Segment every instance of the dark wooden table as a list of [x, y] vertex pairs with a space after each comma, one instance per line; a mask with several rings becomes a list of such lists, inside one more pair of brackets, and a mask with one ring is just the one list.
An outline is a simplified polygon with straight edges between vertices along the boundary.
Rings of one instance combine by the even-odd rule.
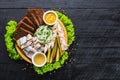
[[[0, 0], [0, 80], [120, 80], [120, 0]], [[70, 55], [70, 59], [71, 57], [76, 60], [72, 62], [65, 65], [60, 69], [59, 69], [54, 72], [46, 74], [42, 76], [41, 75], [37, 75], [30, 66], [29, 64], [24, 61], [16, 61], [12, 60], [8, 57], [8, 53], [7, 53], [4, 41], [5, 27], [7, 22], [12, 19], [13, 20], [19, 21], [22, 17], [26, 11], [26, 9], [32, 7], [39, 7], [47, 9], [56, 8], [56, 9], [60, 8], [66, 12], [66, 13], [73, 22], [75, 27], [75, 34], [76, 38], [75, 41], [71, 47]]]

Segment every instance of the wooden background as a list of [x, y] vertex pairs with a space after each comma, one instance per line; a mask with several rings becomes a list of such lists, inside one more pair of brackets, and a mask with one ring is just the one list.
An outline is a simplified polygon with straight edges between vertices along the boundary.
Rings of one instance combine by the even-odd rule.
[[[120, 80], [120, 0], [0, 0], [0, 80]], [[38, 7], [48, 9], [54, 8], [58, 9], [60, 8], [66, 12], [66, 13], [73, 22], [75, 27], [75, 33], [76, 38], [74, 43], [73, 44], [70, 48], [70, 56], [69, 60], [70, 62], [72, 56], [74, 61], [71, 62], [66, 65], [65, 64], [62, 68], [52, 72], [53, 73], [48, 73], [42, 76], [36, 74], [33, 70], [29, 64], [24, 61], [16, 61], [12, 60], [8, 57], [8, 53], [7, 53], [4, 41], [5, 27], [7, 22], [12, 19], [13, 20], [19, 21], [27, 10], [27, 8], [31, 8], [29, 7]]]

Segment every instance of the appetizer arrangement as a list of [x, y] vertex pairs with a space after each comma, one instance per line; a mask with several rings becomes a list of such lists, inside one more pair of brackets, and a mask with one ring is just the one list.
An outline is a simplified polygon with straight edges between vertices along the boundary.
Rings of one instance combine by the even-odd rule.
[[60, 68], [68, 58], [68, 54], [67, 50], [70, 45], [74, 40], [74, 29], [73, 25], [71, 21], [67, 16], [62, 13], [58, 11], [51, 10], [45, 11], [44, 9], [38, 8], [30, 8], [20, 21], [17, 24], [17, 22], [12, 20], [8, 22], [8, 26], [7, 24], [6, 29], [5, 40], [7, 49], [10, 58], [16, 60], [20, 59], [24, 59], [26, 61], [31, 64], [33, 64], [33, 68], [38, 74], [42, 74], [53, 70], [56, 69]]

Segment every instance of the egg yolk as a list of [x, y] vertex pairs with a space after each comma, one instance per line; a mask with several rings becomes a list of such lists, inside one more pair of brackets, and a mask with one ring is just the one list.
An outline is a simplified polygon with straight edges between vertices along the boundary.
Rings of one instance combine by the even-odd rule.
[[47, 13], [49, 14], [46, 14], [45, 19], [47, 23], [51, 24], [55, 22], [56, 21], [56, 17], [55, 14], [51, 13]]

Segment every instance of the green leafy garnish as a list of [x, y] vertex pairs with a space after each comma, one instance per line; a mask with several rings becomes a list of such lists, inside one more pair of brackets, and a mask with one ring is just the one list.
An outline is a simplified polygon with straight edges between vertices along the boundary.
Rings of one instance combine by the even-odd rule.
[[21, 59], [20, 55], [18, 54], [15, 48], [13, 39], [13, 35], [16, 29], [17, 23], [16, 21], [11, 20], [7, 23], [6, 30], [6, 34], [4, 35], [5, 39], [5, 44], [7, 48], [8, 54], [9, 52], [9, 57], [12, 59], [16, 60]]

